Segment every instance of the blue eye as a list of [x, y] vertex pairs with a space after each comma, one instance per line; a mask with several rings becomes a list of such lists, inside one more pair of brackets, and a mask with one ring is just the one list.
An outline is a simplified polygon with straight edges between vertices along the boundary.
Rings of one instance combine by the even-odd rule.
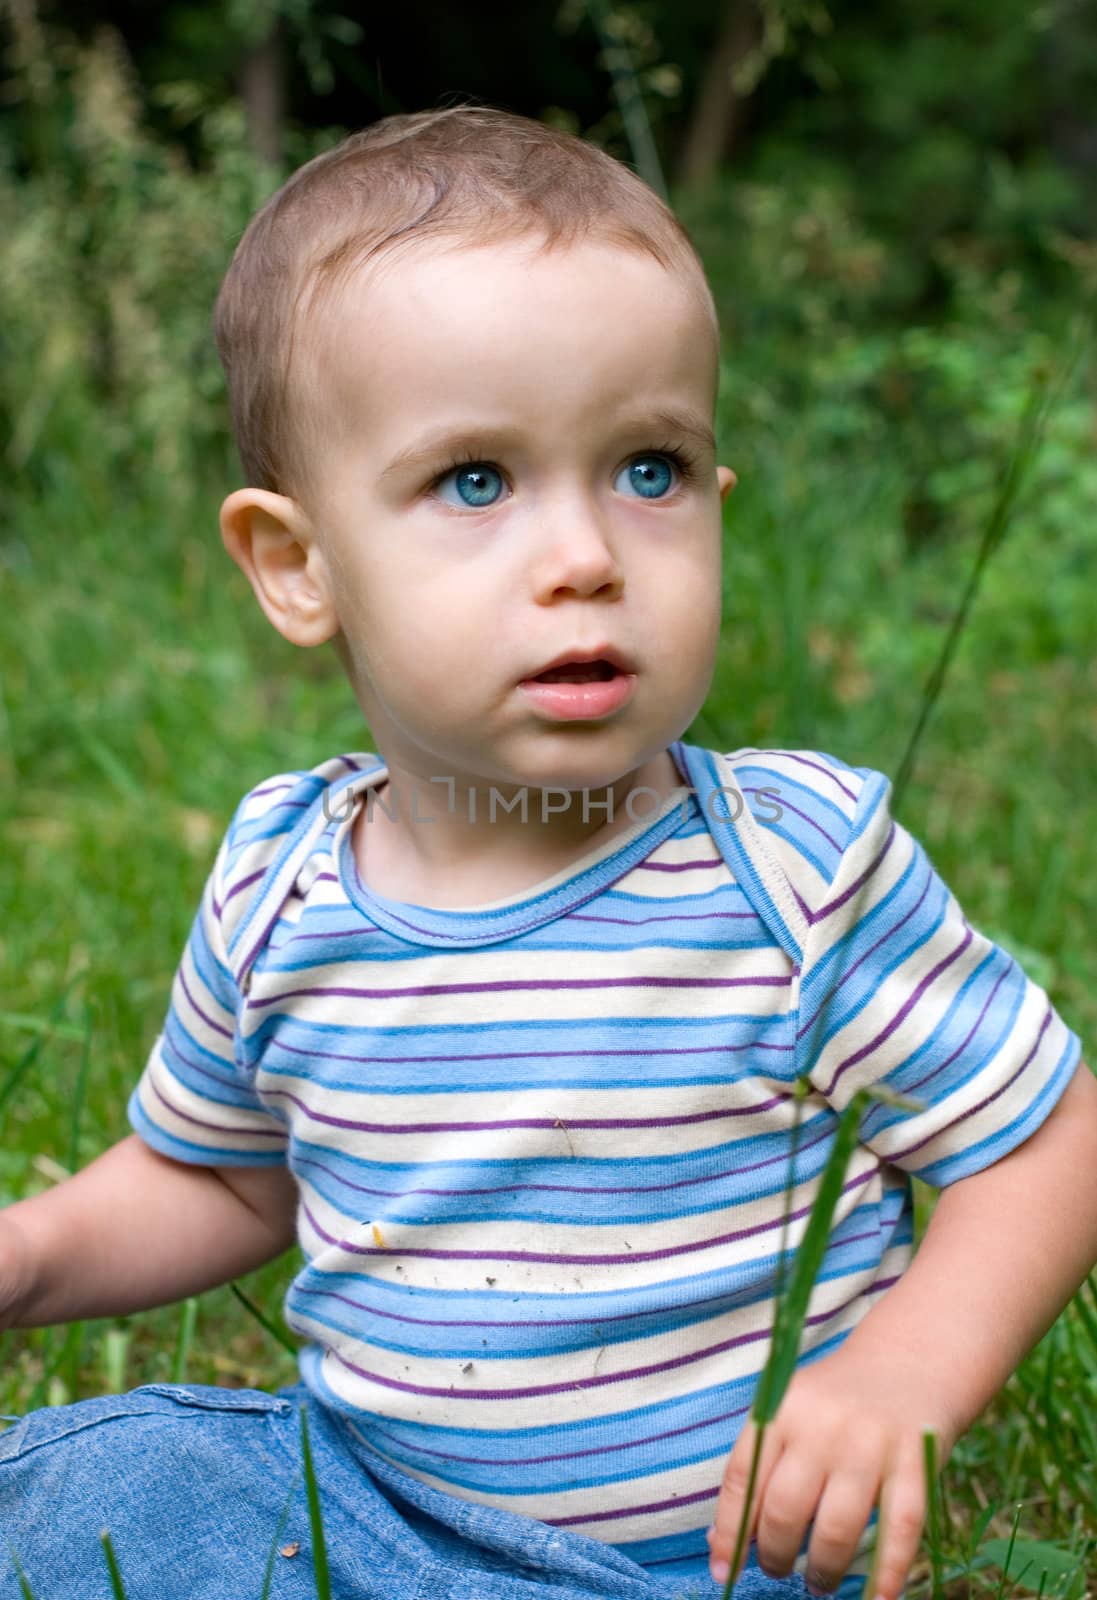
[[673, 485], [674, 479], [669, 459], [660, 454], [648, 454], [634, 459], [622, 472], [622, 476], [627, 473], [629, 482], [642, 498], [654, 499], [664, 496]]
[[[503, 485], [502, 475], [487, 462], [472, 462], [450, 469], [436, 484], [438, 490], [452, 479], [459, 495], [461, 504], [471, 509], [481, 509], [493, 504], [498, 497]], [[441, 496], [448, 505], [455, 503]]]

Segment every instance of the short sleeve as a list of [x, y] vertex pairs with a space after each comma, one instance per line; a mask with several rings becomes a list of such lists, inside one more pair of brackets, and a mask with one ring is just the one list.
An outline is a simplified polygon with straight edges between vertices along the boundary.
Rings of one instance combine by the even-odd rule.
[[230, 825], [205, 885], [199, 906], [173, 982], [171, 1001], [164, 1024], [127, 1106], [130, 1125], [153, 1148], [180, 1161], [205, 1165], [252, 1166], [285, 1164], [288, 1136], [287, 1124], [263, 1106], [237, 1056], [238, 1018], [241, 996], [227, 962], [222, 916], [226, 903], [225, 866], [232, 853]]
[[882, 1159], [939, 1189], [989, 1166], [1030, 1137], [1052, 1111], [1080, 1060], [1080, 1044], [1040, 988], [1005, 950], [972, 927], [920, 844], [889, 815], [890, 786], [882, 774], [862, 771], [863, 781], [836, 873], [814, 908], [810, 908], [801, 973], [797, 1045], [799, 1069], [834, 1108], [842, 1112], [860, 1087], [877, 1085], [924, 1102], [923, 1111], [905, 1111], [878, 1102], [865, 1108], [858, 1138]]

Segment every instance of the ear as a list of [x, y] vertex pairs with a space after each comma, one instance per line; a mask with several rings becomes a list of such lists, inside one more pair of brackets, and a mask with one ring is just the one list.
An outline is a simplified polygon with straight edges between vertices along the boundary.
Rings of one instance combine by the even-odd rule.
[[263, 611], [274, 627], [292, 642], [306, 648], [323, 643], [339, 631], [328, 564], [307, 515], [295, 500], [250, 486], [233, 492], [224, 500], [220, 514], [221, 536], [226, 550], [246, 576]]
[[737, 476], [734, 471], [726, 466], [717, 466], [717, 474], [720, 487], [720, 496], [722, 504], [726, 500], [731, 491], [737, 484]]

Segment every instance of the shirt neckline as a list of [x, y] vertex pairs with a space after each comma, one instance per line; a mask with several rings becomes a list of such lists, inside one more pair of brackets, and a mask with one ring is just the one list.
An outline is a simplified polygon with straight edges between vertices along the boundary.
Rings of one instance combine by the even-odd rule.
[[[564, 915], [602, 891], [673, 834], [696, 806], [690, 783], [684, 778], [652, 822], [641, 817], [630, 829], [604, 842], [551, 876], [513, 896], [471, 907], [439, 908], [391, 899], [372, 889], [359, 875], [352, 845], [352, 830], [368, 789], [379, 787], [388, 777], [387, 767], [379, 761], [360, 784], [355, 783], [353, 805], [340, 819], [333, 838], [332, 855], [339, 883], [348, 900], [372, 923], [410, 943], [451, 948], [481, 946], [512, 938]], [[690, 771], [682, 741], [674, 741], [669, 748], [680, 776]]]

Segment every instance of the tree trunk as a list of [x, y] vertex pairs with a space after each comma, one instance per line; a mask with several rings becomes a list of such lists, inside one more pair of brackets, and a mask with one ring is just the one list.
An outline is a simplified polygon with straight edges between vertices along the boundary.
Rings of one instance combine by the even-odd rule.
[[718, 34], [707, 63], [683, 145], [678, 167], [678, 182], [684, 188], [701, 187], [712, 178], [721, 161], [732, 158], [740, 141], [745, 121], [746, 100], [735, 93], [731, 80], [737, 67], [759, 42], [761, 32], [759, 15], [753, 0], [726, 0]]
[[276, 19], [268, 34], [258, 44], [251, 47], [243, 58], [240, 71], [240, 91], [244, 104], [252, 147], [260, 158], [275, 166], [281, 165], [284, 115], [284, 99], [281, 30]]

